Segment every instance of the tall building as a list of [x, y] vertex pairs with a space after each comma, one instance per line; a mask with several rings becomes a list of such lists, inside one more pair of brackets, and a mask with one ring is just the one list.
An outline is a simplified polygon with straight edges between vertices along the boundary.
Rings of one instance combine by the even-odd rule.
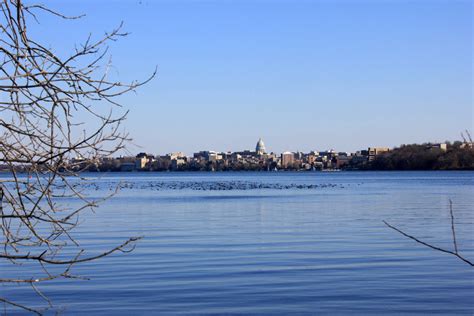
[[281, 167], [283, 168], [287, 168], [292, 165], [293, 165], [294, 161], [295, 161], [294, 157], [294, 153], [290, 152], [285, 152], [281, 154]]
[[257, 154], [258, 155], [262, 155], [266, 154], [266, 150], [265, 145], [262, 139], [260, 138], [256, 146], [256, 150], [255, 150]]

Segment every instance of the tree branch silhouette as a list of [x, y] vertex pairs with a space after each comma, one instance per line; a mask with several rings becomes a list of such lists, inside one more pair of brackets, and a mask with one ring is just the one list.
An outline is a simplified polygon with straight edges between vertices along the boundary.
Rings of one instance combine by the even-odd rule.
[[[75, 264], [99, 259], [116, 252], [129, 252], [141, 237], [132, 237], [112, 249], [96, 255], [87, 253], [74, 233], [79, 221], [79, 217], [86, 210], [94, 210], [105, 198], [90, 198], [82, 185], [89, 180], [81, 177], [79, 166], [90, 165], [102, 157], [110, 156], [123, 148], [131, 140], [127, 133], [122, 131], [122, 124], [128, 115], [117, 98], [134, 90], [153, 79], [157, 70], [144, 80], [125, 83], [114, 79], [109, 72], [110, 64], [106, 57], [109, 43], [127, 36], [121, 25], [95, 40], [91, 36], [83, 43], [74, 48], [66, 57], [29, 35], [31, 24], [37, 22], [41, 14], [51, 15], [62, 20], [76, 19], [82, 16], [68, 17], [45, 6], [36, 4], [27, 5], [21, 0], [0, 0], [0, 165], [9, 172], [9, 177], [0, 177], [0, 261], [14, 265], [27, 261], [36, 263], [43, 273], [30, 278], [13, 278], [0, 274], [0, 283], [29, 283], [39, 295], [45, 298], [35, 284], [60, 278], [80, 278], [70, 272]], [[0, 302], [31, 312], [35, 310], [1, 297]], [[64, 265], [62, 272], [51, 272], [50, 267]], [[72, 198], [75, 204], [67, 203]]]
[[396, 231], [402, 235], [416, 242], [432, 249], [438, 251], [450, 254], [456, 257], [471, 266], [474, 266], [473, 262], [460, 255], [458, 248], [456, 237], [454, 221], [453, 206], [452, 200], [450, 198], [449, 203], [451, 223], [451, 227], [453, 243], [454, 251], [438, 247], [423, 241], [413, 236], [408, 234], [396, 227], [391, 225], [383, 219], [383, 223], [388, 227]]

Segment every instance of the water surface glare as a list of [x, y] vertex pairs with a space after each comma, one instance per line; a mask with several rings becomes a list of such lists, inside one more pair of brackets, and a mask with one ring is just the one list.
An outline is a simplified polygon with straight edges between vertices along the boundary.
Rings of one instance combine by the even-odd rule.
[[[474, 172], [437, 172], [237, 173], [138, 173], [86, 174], [94, 181], [87, 189], [92, 196], [103, 196], [121, 182], [122, 189], [118, 195], [101, 205], [94, 214], [88, 212], [74, 236], [93, 254], [112, 248], [131, 236], [145, 236], [132, 253], [116, 254], [98, 261], [77, 265], [73, 272], [92, 280], [60, 280], [39, 284], [40, 289], [55, 303], [49, 313], [130, 315], [149, 314], [393, 314], [415, 313], [458, 314], [472, 315], [474, 311], [474, 269], [453, 256], [428, 249], [400, 235], [383, 224], [385, 220], [409, 233], [438, 246], [452, 249], [449, 209], [449, 199], [453, 200], [458, 246], [462, 255], [474, 261]], [[46, 305], [28, 286], [2, 285], [0, 295], [31, 307]], [[0, 276], [12, 276], [17, 270], [0, 261]], [[19, 310], [7, 309], [10, 314]]]

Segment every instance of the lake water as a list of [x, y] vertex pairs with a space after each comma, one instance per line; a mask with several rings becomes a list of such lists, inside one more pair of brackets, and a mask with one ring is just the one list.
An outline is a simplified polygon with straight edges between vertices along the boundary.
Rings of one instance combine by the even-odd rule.
[[[474, 311], [474, 268], [451, 255], [432, 250], [404, 237], [382, 224], [384, 220], [423, 240], [452, 250], [449, 199], [453, 201], [458, 246], [463, 256], [474, 261], [474, 172], [378, 172], [284, 173], [159, 173], [101, 174], [87, 190], [93, 195], [102, 196], [121, 180], [123, 188], [118, 195], [101, 205], [95, 213], [87, 213], [75, 235], [92, 254], [112, 248], [131, 236], [145, 236], [132, 253], [118, 254], [93, 262], [77, 265], [73, 272], [92, 280], [63, 280], [40, 284], [39, 288], [53, 301], [54, 307], [48, 313], [130, 315], [149, 314], [370, 314], [430, 313], [472, 315]], [[0, 296], [34, 307], [45, 307], [45, 302], [28, 286], [0, 285]], [[5, 277], [13, 273], [9, 265], [0, 262], [0, 276]], [[19, 310], [6, 308], [9, 314]], [[99, 174], [86, 174], [95, 179]]]

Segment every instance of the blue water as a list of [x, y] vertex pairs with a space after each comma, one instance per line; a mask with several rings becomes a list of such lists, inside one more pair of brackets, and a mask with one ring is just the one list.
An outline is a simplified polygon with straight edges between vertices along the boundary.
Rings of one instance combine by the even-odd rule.
[[[39, 287], [54, 303], [47, 313], [80, 314], [282, 314], [389, 314], [414, 313], [461, 314], [470, 315], [474, 313], [474, 269], [453, 256], [432, 250], [404, 237], [382, 224], [385, 220], [409, 233], [438, 246], [452, 249], [449, 209], [449, 198], [453, 201], [458, 246], [462, 255], [474, 261], [474, 172], [335, 172], [331, 173], [144, 173], [87, 175], [94, 184], [86, 189], [93, 196], [105, 195], [120, 181], [123, 188], [118, 195], [104, 203], [94, 213], [86, 212], [75, 236], [91, 254], [112, 248], [130, 236], [145, 236], [132, 253], [118, 254], [96, 261], [75, 266], [73, 272], [91, 280], [64, 280], [41, 283]], [[0, 296], [34, 307], [46, 307], [46, 303], [29, 286], [1, 285]], [[11, 277], [15, 270], [4, 262], [0, 264], [0, 277]], [[13, 313], [19, 311], [6, 306], [6, 311]], [[26, 265], [23, 269], [35, 269]]]

